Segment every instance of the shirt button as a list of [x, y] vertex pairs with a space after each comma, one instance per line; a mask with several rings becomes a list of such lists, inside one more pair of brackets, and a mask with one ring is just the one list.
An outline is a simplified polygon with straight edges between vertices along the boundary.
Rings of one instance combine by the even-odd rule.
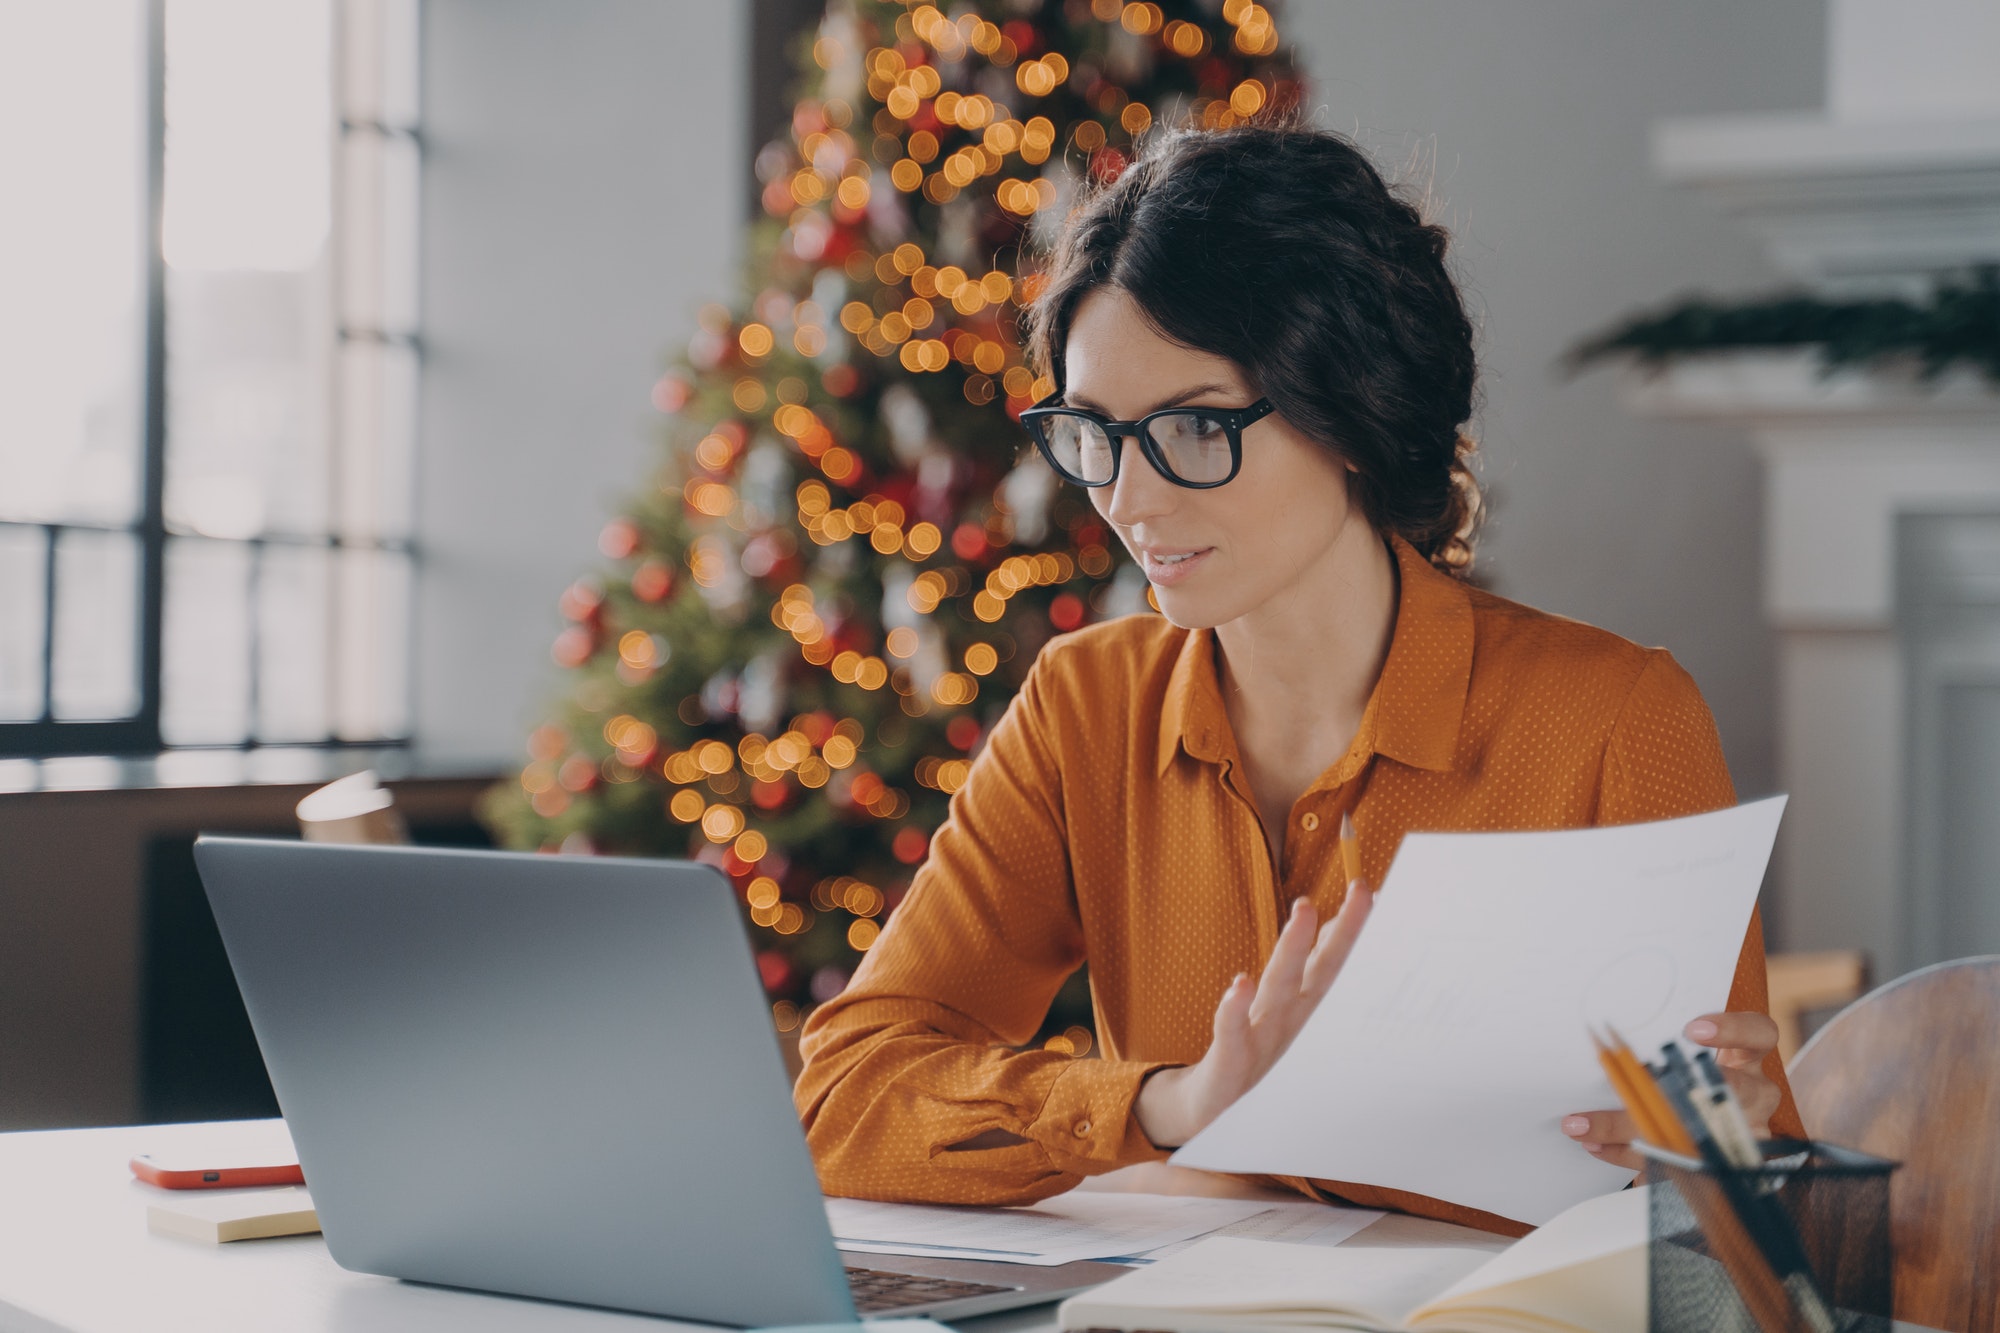
[[1087, 1138], [1092, 1130], [1092, 1122], [1086, 1119], [1076, 1123], [1073, 1130], [1076, 1137], [1081, 1138]]
[[1301, 825], [1308, 832], [1316, 830], [1320, 824], [1320, 818], [1316, 813], [1308, 812], [1301, 817]]

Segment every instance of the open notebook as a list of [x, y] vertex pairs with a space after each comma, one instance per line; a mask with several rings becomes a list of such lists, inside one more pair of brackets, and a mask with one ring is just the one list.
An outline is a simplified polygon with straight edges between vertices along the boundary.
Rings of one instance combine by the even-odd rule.
[[1644, 1333], [1646, 1326], [1647, 1191], [1634, 1189], [1595, 1198], [1574, 1206], [1500, 1254], [1461, 1248], [1313, 1248], [1225, 1237], [1213, 1238], [1063, 1303], [1059, 1319], [1063, 1330], [1156, 1330], [1165, 1333], [1236, 1333], [1243, 1330], [1337, 1329], [1430, 1330], [1447, 1333]]

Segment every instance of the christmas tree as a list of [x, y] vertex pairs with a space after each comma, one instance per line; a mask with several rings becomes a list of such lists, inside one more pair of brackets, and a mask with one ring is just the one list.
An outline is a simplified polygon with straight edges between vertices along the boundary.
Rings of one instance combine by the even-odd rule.
[[[906, 889], [978, 746], [1050, 634], [1147, 608], [1146, 584], [1092, 508], [1031, 453], [1016, 416], [1052, 386], [1023, 362], [1019, 314], [1037, 295], [1036, 257], [1087, 177], [1114, 178], [1154, 124], [1229, 125], [1296, 102], [1300, 91], [1267, 8], [1241, 0], [1126, 3], [1122, 0], [1004, 0], [951, 6], [836, 0], [800, 60], [803, 87], [788, 134], [757, 154], [763, 206], [746, 293], [736, 309], [705, 308], [684, 359], [654, 387], [667, 438], [660, 472], [600, 536], [607, 567], [566, 591], [554, 656], [573, 679], [560, 714], [533, 732], [522, 772], [488, 798], [487, 817], [510, 845], [548, 850], [695, 857], [721, 868], [742, 895], [779, 1030], [840, 990]], [[1087, 1031], [1056, 1037], [1081, 1053]]]

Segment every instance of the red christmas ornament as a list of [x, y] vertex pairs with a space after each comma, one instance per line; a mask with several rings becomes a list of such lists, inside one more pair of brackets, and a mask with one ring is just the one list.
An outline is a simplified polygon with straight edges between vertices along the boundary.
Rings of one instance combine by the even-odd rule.
[[651, 393], [652, 405], [661, 413], [670, 415], [679, 411], [691, 399], [692, 387], [686, 379], [678, 375], [668, 374], [660, 378], [655, 384]]
[[578, 580], [566, 589], [559, 600], [558, 609], [565, 618], [577, 622], [595, 622], [600, 620], [603, 597], [602, 591], [592, 583]]
[[661, 601], [673, 590], [673, 571], [665, 561], [655, 557], [644, 561], [634, 573], [631, 583], [633, 595], [641, 601], [649, 604]]
[[566, 669], [572, 669], [582, 666], [592, 655], [596, 647], [595, 635], [588, 629], [581, 626], [570, 626], [557, 636], [551, 648], [551, 656], [556, 664]]
[[796, 719], [794, 725], [807, 739], [815, 747], [823, 746], [834, 733], [835, 721], [831, 715], [823, 711], [816, 711]]
[[1114, 181], [1125, 169], [1129, 163], [1125, 154], [1116, 148], [1104, 148], [1091, 155], [1089, 166], [1090, 171], [1100, 182], [1107, 183]]
[[960, 559], [970, 561], [978, 559], [985, 554], [987, 547], [986, 534], [981, 526], [971, 523], [963, 523], [954, 530], [951, 540], [952, 550]]
[[848, 788], [848, 795], [851, 804], [863, 807], [871, 806], [886, 793], [886, 785], [878, 775], [865, 769], [856, 772]]
[[615, 560], [627, 558], [637, 550], [640, 542], [640, 533], [636, 524], [629, 519], [617, 518], [606, 524], [599, 536], [599, 549], [605, 557]]
[[891, 850], [896, 859], [906, 864], [915, 865], [923, 859], [928, 849], [928, 836], [919, 829], [912, 827], [904, 827], [898, 831], [893, 840]]
[[782, 954], [772, 949], [758, 952], [756, 959], [760, 979], [767, 994], [779, 994], [790, 986], [795, 975], [792, 963]]

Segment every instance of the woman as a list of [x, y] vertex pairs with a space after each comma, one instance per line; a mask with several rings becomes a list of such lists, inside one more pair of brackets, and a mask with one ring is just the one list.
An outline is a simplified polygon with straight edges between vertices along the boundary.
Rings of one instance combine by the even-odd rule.
[[[1357, 826], [1365, 883], [1378, 883], [1406, 830], [1559, 828], [1669, 818], [1735, 802], [1711, 717], [1690, 677], [1665, 653], [1486, 594], [1464, 581], [1478, 494], [1466, 462], [1475, 368], [1470, 324], [1444, 262], [1447, 236], [1396, 196], [1348, 141], [1307, 127], [1261, 126], [1160, 136], [1116, 182], [1098, 189], [1069, 220], [1032, 313], [1032, 352], [1060, 388], [1022, 418], [1048, 462], [1087, 493], [1149, 578], [1164, 616], [1129, 616], [1051, 642], [977, 760], [908, 897], [846, 991], [811, 1017], [797, 1097], [827, 1191], [910, 1202], [1015, 1203], [1059, 1193], [1087, 1175], [1166, 1155], [1236, 1099], [1273, 1063], [1326, 990], [1366, 916], [1370, 893], [1343, 880], [1337, 839], [1344, 814]], [[1757, 1126], [1798, 1133], [1766, 1007], [1761, 926], [1753, 916], [1726, 1011], [1690, 1023], [1689, 1039], [1717, 1048]], [[1061, 981], [1088, 961], [1103, 1059], [1009, 1049], [1033, 1035]], [[1293, 1181], [1316, 1196], [1518, 1232], [1507, 1220], [1436, 1200], [1353, 1183]], [[1559, 1128], [1604, 1161], [1637, 1165], [1623, 1112], [1579, 1107]]]

